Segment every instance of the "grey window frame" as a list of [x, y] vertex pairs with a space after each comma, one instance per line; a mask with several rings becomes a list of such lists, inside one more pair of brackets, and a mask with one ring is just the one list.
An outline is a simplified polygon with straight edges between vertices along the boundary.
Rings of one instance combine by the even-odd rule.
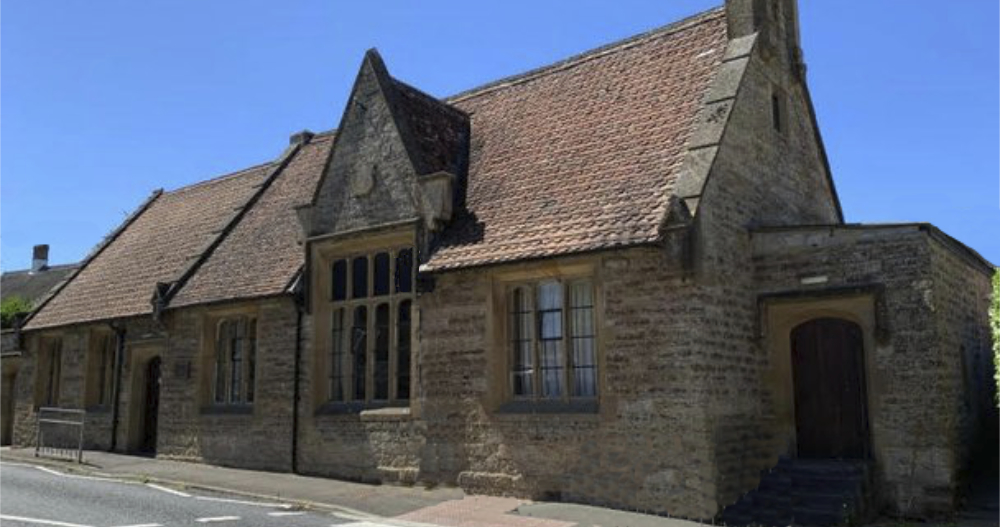
[[[397, 406], [408, 406], [413, 398], [414, 387], [412, 374], [413, 356], [416, 349], [413, 340], [416, 293], [417, 255], [414, 245], [400, 244], [340, 254], [330, 259], [326, 269], [330, 276], [330, 287], [326, 294], [326, 300], [329, 304], [330, 330], [330, 349], [325, 350], [328, 361], [326, 391], [325, 398], [328, 404], [351, 404]], [[388, 335], [388, 393], [385, 399], [375, 399], [375, 377], [377, 336], [376, 329], [378, 307], [386, 304], [389, 312]], [[355, 398], [353, 343], [353, 334], [355, 311], [359, 307], [366, 307], [365, 342], [365, 392], [363, 400]], [[405, 398], [401, 398], [399, 392], [399, 356], [399, 314], [400, 304], [410, 301], [410, 386]], [[375, 256], [386, 252], [389, 256], [388, 290], [387, 294], [375, 296]], [[355, 299], [353, 292], [354, 260], [361, 257], [367, 258], [367, 296]], [[396, 275], [400, 252], [410, 250], [410, 292], [397, 292]], [[346, 261], [344, 282], [349, 285], [349, 292], [343, 300], [334, 300], [333, 271], [339, 261]], [[341, 372], [338, 368], [334, 330], [338, 312], [342, 314], [340, 337]], [[337, 397], [338, 386], [343, 397]]]
[[[258, 317], [247, 315], [221, 317], [215, 324], [212, 388], [212, 404], [218, 406], [248, 406], [253, 404], [256, 392], [256, 379], [257, 355], [259, 351]], [[233, 353], [236, 340], [240, 343], [240, 371], [238, 395], [234, 394], [234, 382]], [[222, 330], [228, 324], [235, 324], [234, 337], [223, 342]], [[224, 393], [219, 393], [220, 379], [222, 383]]]
[[[509, 283], [505, 291], [504, 313], [506, 329], [504, 333], [504, 348], [508, 359], [506, 374], [509, 399], [537, 403], [556, 402], [597, 401], [600, 396], [599, 340], [597, 322], [597, 293], [595, 279], [586, 277], [556, 278], [549, 277]], [[545, 389], [542, 369], [541, 328], [538, 306], [538, 287], [545, 282], [558, 282], [562, 290], [561, 317], [561, 357], [562, 377], [561, 394], [556, 397], [547, 397], [543, 395]], [[515, 366], [517, 362], [515, 355], [518, 351], [514, 344], [514, 329], [512, 321], [514, 307], [514, 290], [527, 290], [530, 302], [532, 377], [531, 384], [532, 394], [518, 394], [515, 390]], [[584, 396], [576, 395], [575, 374], [573, 359], [575, 343], [580, 338], [590, 338], [592, 343], [593, 361], [592, 365], [594, 394]], [[585, 337], [578, 337], [573, 334], [572, 315], [575, 308], [571, 303], [572, 285], [586, 282], [589, 286], [591, 301], [590, 305], [592, 334]]]

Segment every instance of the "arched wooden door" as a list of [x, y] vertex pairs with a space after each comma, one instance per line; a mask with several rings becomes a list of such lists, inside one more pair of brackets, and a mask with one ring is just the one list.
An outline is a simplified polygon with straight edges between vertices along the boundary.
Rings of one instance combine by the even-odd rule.
[[798, 456], [805, 458], [865, 458], [868, 451], [867, 413], [865, 387], [863, 333], [861, 327], [852, 322], [834, 318], [818, 318], [802, 324], [792, 330], [791, 340]]

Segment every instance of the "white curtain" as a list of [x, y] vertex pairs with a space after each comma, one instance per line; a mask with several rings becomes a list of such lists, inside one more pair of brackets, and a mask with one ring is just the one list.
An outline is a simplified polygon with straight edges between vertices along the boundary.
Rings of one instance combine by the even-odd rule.
[[543, 377], [542, 397], [560, 397], [563, 392], [564, 366], [563, 349], [563, 331], [562, 327], [563, 313], [563, 292], [562, 283], [555, 281], [539, 283], [538, 290], [538, 311], [540, 319], [539, 336], [541, 355], [540, 359]]

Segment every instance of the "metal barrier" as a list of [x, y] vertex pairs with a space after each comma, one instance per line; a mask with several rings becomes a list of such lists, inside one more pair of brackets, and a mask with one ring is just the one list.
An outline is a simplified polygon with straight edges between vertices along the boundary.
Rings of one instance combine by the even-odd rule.
[[75, 459], [78, 463], [82, 463], [82, 458], [84, 430], [86, 411], [78, 409], [68, 409], [49, 407], [41, 407], [36, 414], [36, 436], [35, 457], [45, 456]]

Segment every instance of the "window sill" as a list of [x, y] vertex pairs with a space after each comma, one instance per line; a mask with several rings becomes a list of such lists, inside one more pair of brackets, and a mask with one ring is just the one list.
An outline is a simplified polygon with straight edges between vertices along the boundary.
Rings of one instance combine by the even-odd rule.
[[511, 400], [503, 404], [495, 411], [495, 415], [500, 416], [520, 417], [533, 415], [544, 416], [551, 416], [566, 415], [583, 417], [588, 416], [598, 417], [599, 413], [599, 402], [595, 399], [588, 400], [550, 401]]
[[361, 421], [396, 421], [409, 420], [411, 416], [411, 412], [409, 407], [389, 407], [385, 408], [364, 410], [360, 414]]
[[405, 420], [410, 418], [411, 414], [409, 405], [405, 403], [398, 403], [376, 402], [372, 403], [358, 402], [327, 402], [319, 407], [314, 412], [316, 416], [356, 416], [365, 421]]
[[236, 405], [210, 405], [201, 408], [200, 412], [202, 416], [209, 415], [253, 415], [253, 404], [238, 404]]

